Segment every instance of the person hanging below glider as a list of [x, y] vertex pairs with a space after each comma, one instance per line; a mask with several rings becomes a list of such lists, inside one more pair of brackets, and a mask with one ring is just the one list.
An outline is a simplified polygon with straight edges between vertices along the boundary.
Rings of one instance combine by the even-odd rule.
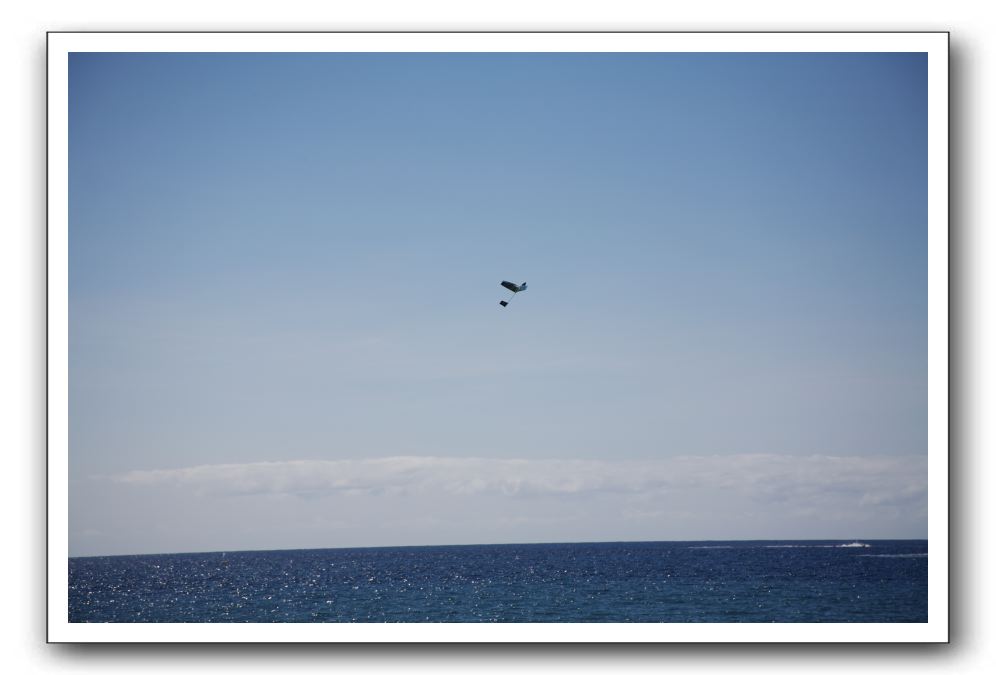
[[[502, 281], [500, 285], [505, 288], [513, 292], [512, 298], [516, 294], [527, 289], [527, 283], [516, 284], [508, 281]], [[498, 303], [503, 307], [507, 307], [509, 301], [502, 300]]]

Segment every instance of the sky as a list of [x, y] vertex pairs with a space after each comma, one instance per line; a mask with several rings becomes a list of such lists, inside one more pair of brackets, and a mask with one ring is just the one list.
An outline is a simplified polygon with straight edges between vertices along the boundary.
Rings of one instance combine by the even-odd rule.
[[[574, 541], [927, 537], [927, 61], [917, 54], [74, 54], [69, 63], [70, 555], [357, 546]], [[530, 284], [505, 309], [503, 279]]]

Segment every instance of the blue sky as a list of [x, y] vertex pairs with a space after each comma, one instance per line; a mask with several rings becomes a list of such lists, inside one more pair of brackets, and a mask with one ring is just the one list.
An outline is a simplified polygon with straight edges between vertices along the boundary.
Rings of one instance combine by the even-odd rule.
[[[927, 203], [926, 58], [923, 54], [73, 54], [70, 59], [70, 535], [72, 554], [416, 543], [817, 536], [925, 536]], [[530, 288], [503, 310], [502, 280], [528, 281]]]

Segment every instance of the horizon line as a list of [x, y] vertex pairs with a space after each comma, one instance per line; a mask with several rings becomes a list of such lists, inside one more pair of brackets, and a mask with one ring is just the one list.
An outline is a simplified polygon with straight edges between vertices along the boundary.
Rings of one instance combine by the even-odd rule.
[[845, 538], [763, 539], [749, 538], [745, 539], [639, 540], [567, 541], [537, 542], [523, 542], [420, 544], [312, 547], [277, 548], [267, 549], [205, 550], [162, 552], [74, 555], [68, 556], [68, 560], [88, 558], [127, 557], [173, 555], [203, 555], [237, 553], [263, 553], [305, 551], [337, 551], [412, 548], [440, 548], [516, 546], [552, 546], [627, 544], [660, 544], [743, 543], [762, 542], [847, 542], [852, 543], [881, 542], [928, 542], [929, 538], [875, 538], [849, 537]]

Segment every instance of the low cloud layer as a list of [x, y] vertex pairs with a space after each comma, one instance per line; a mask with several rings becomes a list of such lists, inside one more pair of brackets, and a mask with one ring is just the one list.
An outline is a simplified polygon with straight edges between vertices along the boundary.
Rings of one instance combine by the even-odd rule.
[[926, 457], [848, 457], [748, 454], [678, 457], [655, 460], [483, 459], [414, 456], [330, 461], [316, 460], [209, 465], [157, 470], [140, 470], [71, 483], [70, 547], [72, 556], [126, 553], [479, 543], [657, 540], [926, 538]]
[[405, 495], [443, 494], [461, 496], [488, 494], [516, 497], [564, 496], [597, 493], [642, 494], [656, 492], [679, 492], [697, 489], [730, 491], [768, 501], [802, 502], [832, 495], [845, 496], [864, 504], [898, 504], [926, 500], [926, 458], [897, 457], [845, 457], [750, 454], [746, 455], [689, 456], [644, 461], [484, 459], [474, 458], [408, 457], [333, 461], [315, 460], [207, 465], [186, 468], [129, 472], [112, 477], [116, 482], [134, 485], [167, 485], [191, 488], [204, 495], [261, 495], [382, 494]]

